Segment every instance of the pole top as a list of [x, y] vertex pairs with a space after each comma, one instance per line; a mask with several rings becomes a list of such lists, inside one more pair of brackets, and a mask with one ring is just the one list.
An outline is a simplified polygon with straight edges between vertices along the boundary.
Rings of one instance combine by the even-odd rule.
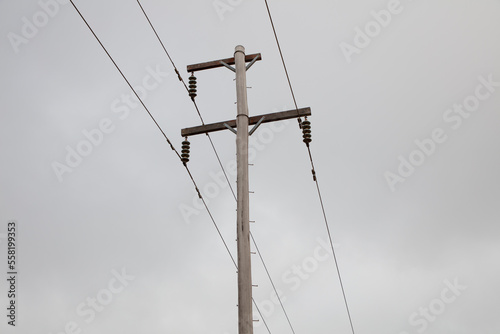
[[235, 48], [235, 53], [237, 52], [241, 52], [245, 53], [245, 48], [241, 45], [237, 45]]

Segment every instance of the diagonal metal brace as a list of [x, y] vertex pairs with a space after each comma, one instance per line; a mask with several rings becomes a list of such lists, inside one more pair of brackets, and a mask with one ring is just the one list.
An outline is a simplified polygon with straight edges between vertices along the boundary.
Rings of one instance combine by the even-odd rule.
[[234, 68], [223, 61], [221, 59], [220, 63], [224, 66], [231, 70], [231, 71], [236, 72], [235, 68]]
[[224, 123], [224, 126], [235, 134], [237, 134], [237, 131], [232, 128], [231, 126], [226, 123]]
[[250, 137], [257, 129], [264, 120], [265, 118], [265, 116], [263, 116], [255, 125], [250, 131], [249, 134]]
[[248, 70], [258, 59], [259, 61], [260, 55], [257, 55], [246, 67], [246, 70]]

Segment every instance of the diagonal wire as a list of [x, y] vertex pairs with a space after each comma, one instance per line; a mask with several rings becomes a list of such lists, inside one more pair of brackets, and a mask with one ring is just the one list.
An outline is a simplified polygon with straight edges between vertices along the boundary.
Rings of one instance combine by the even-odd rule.
[[[339, 284], [340, 284], [343, 297], [352, 332], [353, 334], [355, 333], [352, 319], [350, 309], [348, 304], [344, 286], [343, 281], [338, 263], [338, 262], [332, 239], [331, 232], [329, 226], [321, 193], [319, 185], [318, 179], [315, 173], [314, 174], [314, 179], [316, 186], [321, 208], [325, 223], [330, 244], [332, 251], [336, 269], [339, 279]], [[314, 171], [314, 165], [309, 145], [307, 147], [312, 167]]]
[[[334, 259], [336, 269], [339, 279], [341, 289], [348, 316], [351, 329], [353, 334], [355, 334], [353, 323], [350, 310], [347, 299], [341, 274], [336, 255], [329, 225], [324, 206], [317, 176], [315, 170], [314, 163], [311, 151], [308, 143], [306, 143], [307, 148], [310, 161], [312, 169], [313, 179], [316, 185], [318, 195], [324, 220], [326, 227], [328, 236]], [[276, 42], [281, 58], [284, 69], [287, 79], [291, 94], [298, 114], [299, 114], [298, 108], [290, 79], [284, 59], [272, 17], [271, 12], [268, 5], [268, 1], [264, 0]], [[301, 123], [300, 116], [298, 119], [300, 125]]]
[[[151, 28], [155, 34], [164, 51], [169, 59], [180, 82], [182, 82], [187, 92], [189, 91], [187, 86], [165, 46], [158, 34], [147, 14], [139, 0], [136, 0], [148, 22]], [[250, 233], [258, 254], [265, 269], [278, 299], [280, 303], [282, 309], [287, 319], [293, 333], [295, 334], [295, 332], [279, 295], [272, 279], [270, 275], [264, 260], [258, 248], [254, 238], [252, 234]], [[226, 179], [226, 180], [230, 187], [232, 193], [235, 200], [237, 199], [230, 182], [227, 176], [220, 159], [215, 147], [209, 134], [207, 132], [206, 134], [209, 139]], [[195, 100], [193, 98], [192, 102], [193, 102], [200, 119], [203, 125], [205, 125], [200, 111]], [[261, 313], [259, 309], [257, 308], [262, 319], [263, 318]]]
[[266, 265], [265, 264], [260, 251], [256, 243], [252, 233], [250, 233], [250, 235], [255, 246], [258, 254], [264, 266], [266, 272], [271, 282], [273, 288], [281, 306], [281, 308], [282, 308], [289, 325], [291, 328], [293, 333], [295, 334], [295, 332], [288, 316], [284, 308], [282, 301], [272, 280], [269, 272]]
[[166, 140], [172, 149], [180, 159], [181, 157], [174, 147], [171, 142], [154, 117], [144, 103], [123, 73], [119, 67], [102, 43], [93, 30], [83, 16], [72, 0], [69, 0], [82, 19], [103, 49], [119, 72], [130, 88], [136, 96], [146, 111]]
[[[164, 44], [160, 38], [157, 32], [149, 18], [147, 14], [139, 0], [137, 2], [148, 22], [156, 37], [170, 61], [178, 77], [179, 81], [181, 81], [185, 88], [188, 93], [189, 90], [186, 84], [176, 66], [173, 60], [169, 54]], [[220, 159], [219, 155], [211, 138], [209, 134], [206, 133], [216, 157], [224, 175], [224, 176], [228, 183], [231, 191], [235, 198], [235, 193]], [[203, 125], [205, 125], [203, 118], [200, 112], [196, 102], [193, 98], [192, 100], [198, 115]]]
[[[102, 43], [88, 23], [81, 13], [72, 0], [70, 0], [73, 6], [94, 36], [110, 59], [113, 63], [121, 75], [142, 105], [159, 130], [179, 159], [181, 159], [180, 155], [171, 142], [156, 120], [131, 84], [107, 50]], [[214, 219], [204, 200], [194, 179], [191, 172], [186, 164], [183, 164], [188, 174], [194, 185], [199, 197], [203, 201], [204, 205], [208, 212], [210, 217], [216, 228], [218, 233], [222, 239], [227, 250], [231, 258], [232, 262], [236, 265], [236, 263]]]
[[[181, 156], [172, 144], [165, 132], [162, 129], [151, 113], [138, 94], [112, 57], [100, 40], [84, 17], [72, 0], [69, 0], [77, 12], [91, 32], [114, 65], [128, 85], [157, 127], [172, 149], [181, 161]], [[192, 182], [199, 197], [202, 201], [212, 221], [236, 269], [239, 268], [238, 267], [234, 258], [216, 223], [216, 222], [203, 197], [200, 192], [195, 180], [186, 164], [183, 164]], [[271, 332], [257, 304], [252, 297], [252, 300], [266, 327], [269, 333], [271, 334]]]
[[[293, 89], [291, 83], [287, 68], [285, 63], [284, 58], [278, 38], [277, 34], [271, 14], [268, 4], [267, 0], [265, 0], [265, 4], [272, 28], [277, 45], [286, 76], [291, 93], [295, 107], [297, 111], [297, 114], [300, 115], [299, 112], [298, 107]], [[300, 116], [299, 118], [298, 116], [299, 127], [301, 123], [301, 121]]]

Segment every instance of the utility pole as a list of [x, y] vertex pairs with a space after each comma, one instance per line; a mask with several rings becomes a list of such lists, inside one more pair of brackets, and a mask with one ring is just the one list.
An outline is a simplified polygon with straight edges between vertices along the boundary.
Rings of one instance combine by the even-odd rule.
[[[191, 73], [198, 71], [225, 66], [236, 73], [237, 116], [235, 120], [204, 125], [180, 130], [183, 137], [228, 129], [236, 134], [237, 168], [237, 239], [238, 261], [238, 334], [253, 334], [252, 284], [251, 269], [250, 235], [249, 226], [249, 188], [248, 165], [248, 138], [263, 123], [312, 115], [309, 108], [304, 108], [251, 117], [248, 114], [246, 72], [255, 62], [262, 59], [260, 54], [245, 55], [245, 48], [239, 44], [235, 49], [234, 57], [230, 58], [187, 66], [187, 71]], [[248, 131], [248, 125], [254, 125], [253, 129]]]
[[237, 137], [236, 141], [237, 159], [237, 226], [238, 272], [238, 306], [239, 334], [253, 334], [252, 290], [250, 241], [249, 230], [249, 189], [248, 166], [248, 111], [247, 96], [245, 50], [243, 46], [236, 46], [234, 55], [235, 61], [237, 104]]

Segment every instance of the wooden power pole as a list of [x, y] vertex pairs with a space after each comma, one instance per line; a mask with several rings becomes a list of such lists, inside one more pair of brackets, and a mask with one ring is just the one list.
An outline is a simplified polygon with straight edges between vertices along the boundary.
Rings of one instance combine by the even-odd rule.
[[[248, 166], [248, 139], [261, 123], [270, 122], [312, 115], [309, 108], [304, 108], [251, 117], [248, 114], [246, 72], [256, 61], [261, 60], [261, 54], [245, 55], [245, 48], [240, 45], [235, 48], [234, 58], [230, 58], [186, 66], [189, 73], [225, 66], [236, 73], [237, 116], [235, 120], [227, 121], [188, 128], [180, 130], [182, 137], [229, 129], [236, 134], [237, 168], [237, 223], [238, 275], [238, 334], [253, 334], [252, 290], [250, 241], [249, 226], [249, 189]], [[248, 130], [248, 125], [254, 125], [253, 130]]]

